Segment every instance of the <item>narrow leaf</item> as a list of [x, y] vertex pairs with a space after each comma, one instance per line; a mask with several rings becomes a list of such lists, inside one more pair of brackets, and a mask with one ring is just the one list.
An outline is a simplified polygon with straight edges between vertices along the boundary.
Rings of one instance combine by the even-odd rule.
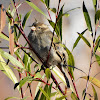
[[96, 60], [98, 63], [100, 67], [100, 56], [95, 54]]
[[[39, 88], [41, 91], [45, 96], [48, 100], [50, 100], [50, 98], [46, 92], [40, 87]], [[43, 100], [43, 99], [42, 98], [42, 100]]]
[[26, 22], [32, 11], [31, 9], [24, 17], [22, 24], [23, 28], [25, 27]]
[[91, 44], [89, 42], [82, 34], [78, 33], [78, 34], [88, 46], [91, 47]]
[[0, 38], [4, 39], [5, 40], [9, 41], [9, 38], [3, 34], [1, 32], [0, 34]]
[[26, 4], [27, 3], [34, 9], [38, 12], [40, 13], [46, 17], [47, 17], [45, 13], [34, 4], [30, 1], [26, 0]]
[[68, 96], [62, 96], [58, 98], [55, 99], [58, 100], [62, 100], [66, 98]]
[[63, 9], [64, 5], [63, 5], [60, 10], [57, 20], [57, 22], [58, 20], [57, 25], [59, 29], [59, 34], [60, 32], [59, 36], [61, 41], [62, 41], [62, 21]]
[[95, 24], [99, 21], [100, 17], [100, 10], [97, 10], [95, 14]]
[[98, 36], [98, 39], [97, 37], [94, 49], [94, 55], [100, 46], [100, 36]]
[[[91, 77], [90, 76], [89, 81], [99, 88], [100, 88], [100, 80], [99, 80], [95, 78]], [[87, 80], [87, 76], [82, 76], [84, 77], [79, 77], [85, 79]]]
[[[79, 42], [81, 38], [80, 35], [76, 40], [73, 46], [73, 51], [74, 49], [77, 45]], [[86, 28], [81, 34], [83, 35], [87, 30]]]
[[0, 48], [0, 52], [1, 56], [5, 58], [5, 59], [9, 59], [12, 64], [17, 66], [22, 69], [24, 69], [23, 65], [16, 59], [8, 53], [4, 51], [1, 49]]
[[79, 100], [75, 94], [76, 93], [72, 92], [71, 95], [72, 100]]
[[[54, 29], [55, 25], [56, 24], [52, 21], [48, 19], [49, 22], [53, 29]], [[59, 29], [57, 25], [56, 26], [55, 31], [58, 37], [59, 37], [59, 33], [60, 35], [59, 30]]]
[[5, 100], [16, 99], [21, 99], [17, 97], [8, 97], [3, 100]]
[[11, 69], [6, 63], [1, 56], [1, 53], [0, 55], [0, 69], [8, 78], [12, 80], [14, 84], [18, 82], [16, 77], [12, 70]]
[[[65, 45], [61, 44], [59, 45], [62, 46], [66, 51], [68, 55], [68, 59], [67, 63], [68, 61], [68, 66], [69, 66], [72, 65], [70, 66], [75, 66], [74, 58], [71, 52], [70, 51]], [[74, 80], [73, 69], [75, 68], [69, 67], [68, 67], [69, 71], [73, 78]]]
[[41, 91], [39, 90], [41, 89], [39, 89], [34, 99], [35, 100], [39, 100], [39, 96]]
[[93, 85], [92, 86], [92, 87], [94, 95], [94, 100], [98, 100], [97, 92], [96, 91]]
[[95, 11], [96, 11], [97, 7], [97, 0], [93, 0], [93, 3]]
[[50, 2], [50, 0], [45, 0], [45, 5], [46, 3], [47, 8], [49, 8]]
[[92, 32], [92, 27], [90, 17], [86, 7], [84, 1], [83, 2], [83, 11], [86, 23], [89, 31]]
[[30, 82], [32, 79], [32, 77], [30, 76], [26, 76], [28, 77], [23, 78], [19, 83], [20, 89], [26, 82]]

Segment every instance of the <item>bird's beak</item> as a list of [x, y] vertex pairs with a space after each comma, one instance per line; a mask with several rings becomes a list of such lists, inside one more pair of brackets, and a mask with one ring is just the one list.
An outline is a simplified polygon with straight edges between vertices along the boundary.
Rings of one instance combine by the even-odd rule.
[[32, 25], [31, 30], [35, 31], [37, 29], [35, 28], [37, 27], [33, 26]]

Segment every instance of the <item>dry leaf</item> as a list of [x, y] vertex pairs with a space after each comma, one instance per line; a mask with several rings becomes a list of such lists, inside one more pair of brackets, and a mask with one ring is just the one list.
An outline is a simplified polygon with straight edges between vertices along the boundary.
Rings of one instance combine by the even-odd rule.
[[6, 12], [2, 4], [0, 4], [0, 34], [1, 32], [5, 26], [6, 20]]
[[15, 54], [14, 53], [14, 26], [13, 19], [10, 20], [12, 20], [11, 25], [11, 27], [9, 33], [9, 47], [11, 55]]

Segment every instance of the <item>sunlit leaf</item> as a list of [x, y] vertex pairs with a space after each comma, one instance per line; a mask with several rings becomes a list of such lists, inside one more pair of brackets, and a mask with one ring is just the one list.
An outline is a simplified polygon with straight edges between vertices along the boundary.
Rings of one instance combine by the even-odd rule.
[[[100, 80], [97, 79], [92, 77], [89, 77], [89, 81], [99, 88], [100, 88]], [[79, 77], [85, 79], [87, 80], [87, 76], [82, 76], [84, 77]]]
[[97, 0], [93, 0], [93, 3], [95, 11], [96, 11], [97, 7]]
[[40, 72], [37, 72], [34, 77], [35, 78], [41, 78], [41, 76]]
[[51, 72], [49, 68], [46, 68], [45, 72], [47, 79], [50, 79], [51, 77]]
[[32, 11], [31, 9], [24, 17], [22, 24], [23, 28], [25, 27], [26, 22]]
[[45, 16], [46, 17], [47, 17], [45, 13], [34, 4], [30, 1], [26, 0], [27, 3], [34, 9], [38, 12]]
[[89, 31], [92, 32], [92, 27], [90, 17], [86, 7], [84, 1], [83, 2], [83, 11], [86, 23]]
[[35, 100], [39, 100], [39, 96], [41, 92], [40, 89], [39, 89], [34, 99]]
[[30, 96], [27, 96], [21, 99], [19, 100], [25, 100]]
[[[80, 35], [76, 40], [73, 46], [73, 51], [74, 49], [77, 45], [79, 42], [81, 38]], [[83, 35], [87, 30], [86, 28], [81, 34]]]
[[[12, 80], [14, 84], [18, 82], [18, 81], [15, 75], [11, 69], [6, 63], [1, 56], [1, 53], [0, 55], [0, 69], [6, 76]], [[18, 87], [18, 89], [19, 89], [19, 88]]]
[[[39, 88], [42, 82], [38, 82], [35, 93], [35, 97], [40, 89]], [[45, 77], [45, 73], [42, 77], [43, 80]]]
[[5, 100], [16, 99], [16, 100], [21, 98], [15, 97], [8, 97], [3, 100]]
[[93, 85], [92, 86], [92, 87], [94, 95], [94, 100], [98, 100], [97, 92], [96, 91]]
[[[44, 95], [48, 100], [50, 100], [50, 98], [46, 92], [40, 87], [39, 88]], [[41, 99], [43, 100], [43, 98]]]
[[1, 56], [5, 58], [5, 59], [9, 59], [12, 64], [18, 66], [19, 68], [24, 69], [23, 65], [15, 58], [8, 53], [4, 51], [1, 49], [0, 48], [0, 52]]
[[54, 99], [57, 100], [62, 100], [66, 98], [68, 96], [61, 96], [61, 97]]
[[28, 76], [24, 78], [19, 82], [15, 84], [14, 89], [18, 86], [20, 86], [21, 89], [22, 87], [27, 81], [28, 83], [31, 82], [33, 80], [31, 76]]
[[71, 95], [72, 100], [79, 100], [74, 92], [72, 92]]
[[5, 40], [9, 41], [9, 38], [3, 34], [1, 32], [0, 34], [0, 38], [4, 39]]
[[89, 42], [82, 34], [78, 33], [78, 34], [88, 46], [91, 47], [91, 44]]

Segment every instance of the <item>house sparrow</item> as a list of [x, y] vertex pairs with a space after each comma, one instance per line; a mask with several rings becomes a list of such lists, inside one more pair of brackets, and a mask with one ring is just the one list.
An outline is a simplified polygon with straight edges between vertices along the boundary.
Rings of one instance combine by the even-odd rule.
[[[42, 59], [43, 62], [41, 63], [46, 63], [48, 67], [52, 66], [52, 65], [56, 66], [55, 65], [60, 69], [64, 76], [66, 81], [67, 87], [70, 87], [69, 81], [64, 71], [64, 67], [63, 64], [66, 64], [67, 66], [67, 60], [66, 62], [67, 57], [67, 53], [64, 49], [64, 48], [59, 45], [60, 42], [54, 42], [54, 40], [58, 40], [57, 36], [55, 34], [54, 37], [53, 34], [50, 30], [47, 25], [44, 24], [39, 22], [34, 22], [32, 26], [31, 25], [31, 30], [28, 36], [28, 40], [29, 40], [31, 45], [34, 50], [35, 50], [36, 54], [38, 54], [40, 58], [39, 59]], [[53, 37], [53, 38], [52, 47], [51, 45], [52, 37]], [[32, 54], [34, 55], [34, 53], [32, 50]], [[37, 56], [36, 59], [38, 59], [38, 58]], [[51, 46], [51, 50], [50, 47], [50, 45]]]

